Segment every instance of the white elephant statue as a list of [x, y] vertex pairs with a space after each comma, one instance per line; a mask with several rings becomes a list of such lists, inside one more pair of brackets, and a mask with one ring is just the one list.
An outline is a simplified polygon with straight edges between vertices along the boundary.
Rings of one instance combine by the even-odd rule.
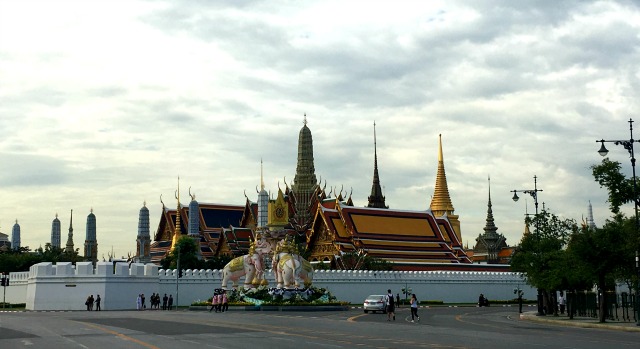
[[284, 287], [289, 288], [300, 287], [298, 280], [301, 279], [305, 287], [309, 287], [312, 283], [313, 275], [314, 271], [312, 266], [309, 261], [297, 254], [293, 254], [285, 252], [281, 252], [274, 255], [272, 262], [272, 266], [276, 279], [277, 287], [280, 288]]
[[270, 252], [272, 247], [266, 238], [262, 234], [258, 234], [255, 240], [251, 242], [251, 246], [249, 250], [249, 254], [234, 258], [223, 268], [223, 275], [222, 288], [227, 289], [229, 281], [233, 281], [233, 289], [238, 287], [237, 281], [245, 275], [244, 288], [252, 288], [259, 285], [267, 285], [268, 283], [264, 277], [263, 259], [263, 255]]
[[237, 288], [238, 284], [237, 281], [243, 276], [245, 276], [244, 288], [253, 288], [252, 282], [256, 274], [256, 268], [251, 255], [244, 255], [235, 258], [225, 265], [222, 271], [223, 275], [222, 288], [226, 290], [228, 286], [229, 281], [233, 282], [232, 288]]

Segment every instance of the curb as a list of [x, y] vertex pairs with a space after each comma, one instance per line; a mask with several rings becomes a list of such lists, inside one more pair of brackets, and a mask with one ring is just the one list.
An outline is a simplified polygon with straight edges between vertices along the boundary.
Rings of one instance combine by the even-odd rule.
[[635, 323], [621, 323], [624, 325], [618, 325], [607, 323], [586, 322], [578, 320], [558, 320], [551, 318], [547, 318], [543, 316], [538, 316], [534, 311], [529, 313], [520, 313], [520, 320], [543, 323], [572, 327], [589, 328], [595, 328], [631, 332], [640, 332], [640, 326], [635, 326]]

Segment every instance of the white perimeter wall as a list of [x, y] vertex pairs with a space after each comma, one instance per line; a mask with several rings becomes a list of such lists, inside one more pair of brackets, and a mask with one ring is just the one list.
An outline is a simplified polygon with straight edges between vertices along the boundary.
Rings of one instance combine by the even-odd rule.
[[[214, 289], [221, 287], [222, 270], [185, 270], [176, 288], [176, 271], [159, 269], [154, 264], [122, 263], [98, 262], [94, 269], [89, 262], [82, 262], [74, 266], [69, 263], [42, 263], [32, 266], [29, 272], [11, 273], [10, 286], [6, 288], [6, 301], [12, 303], [27, 303], [27, 310], [86, 310], [84, 303], [89, 295], [101, 294], [103, 310], [114, 310], [135, 309], [136, 296], [140, 293], [145, 293], [147, 306], [152, 292], [174, 296], [174, 304], [189, 305], [194, 301], [210, 298]], [[420, 300], [438, 300], [448, 303], [476, 303], [481, 292], [490, 300], [506, 300], [515, 298], [513, 290], [518, 287], [524, 291], [524, 299], [535, 299], [536, 290], [527, 285], [518, 274], [506, 272], [445, 271], [415, 271], [411, 272], [389, 271], [321, 271], [315, 272], [313, 285], [327, 289], [340, 300], [358, 304], [369, 294], [386, 294], [387, 289], [391, 289], [394, 294], [402, 292], [402, 288], [410, 287]], [[271, 287], [275, 285], [272, 270], [267, 270], [266, 277]]]

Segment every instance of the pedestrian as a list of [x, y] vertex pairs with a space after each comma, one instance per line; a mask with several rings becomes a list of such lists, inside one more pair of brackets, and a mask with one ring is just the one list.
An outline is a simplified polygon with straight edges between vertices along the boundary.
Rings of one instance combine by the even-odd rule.
[[390, 289], [389, 289], [386, 297], [387, 305], [387, 309], [388, 321], [391, 321], [392, 318], [394, 322], [395, 320], [395, 298]]
[[222, 311], [228, 311], [228, 299], [227, 295], [226, 290], [223, 290], [222, 293]]
[[566, 300], [562, 291], [559, 292], [558, 302], [560, 309], [560, 313], [563, 314], [564, 314], [565, 310]]
[[478, 303], [479, 307], [481, 307], [485, 306], [485, 298], [483, 294], [481, 293], [478, 299]]
[[93, 310], [94, 306], [94, 299], [93, 295], [90, 295], [89, 300], [89, 307], [91, 311]]
[[85, 300], [86, 310], [88, 311], [92, 310], [90, 308], [90, 297], [87, 297], [86, 302]]
[[142, 309], [143, 311], [146, 307], [145, 300], [145, 298], [144, 294], [141, 294], [141, 297]]
[[101, 298], [99, 294], [98, 294], [95, 300], [96, 311], [101, 311]]
[[414, 322], [414, 320], [416, 317], [418, 322], [420, 319], [417, 313], [418, 309], [418, 303], [417, 298], [415, 294], [412, 294], [410, 301], [411, 310], [411, 314], [412, 318], [411, 322]]
[[217, 307], [218, 305], [218, 301], [217, 292], [214, 291], [214, 293], [212, 297], [212, 304], [210, 310], [209, 308], [209, 312], [210, 312], [215, 309], [216, 314], [218, 311]]
[[142, 300], [141, 296], [143, 295], [139, 294], [136, 299], [136, 308], [137, 310], [141, 310], [142, 308]]
[[396, 305], [399, 309], [400, 305], [400, 297], [398, 292], [396, 295]]
[[162, 308], [163, 310], [167, 310], [167, 306], [168, 298], [166, 294], [167, 293], [165, 293], [162, 300]]
[[173, 300], [171, 293], [169, 296], [168, 303], [168, 310], [172, 310]]

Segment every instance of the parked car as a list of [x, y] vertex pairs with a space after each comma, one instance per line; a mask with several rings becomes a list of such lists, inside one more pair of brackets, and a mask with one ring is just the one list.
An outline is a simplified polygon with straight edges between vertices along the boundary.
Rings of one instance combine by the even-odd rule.
[[368, 313], [370, 311], [374, 312], [379, 311], [386, 314], [386, 308], [387, 304], [386, 299], [386, 295], [369, 295], [364, 301], [363, 307], [364, 309], [364, 313]]

